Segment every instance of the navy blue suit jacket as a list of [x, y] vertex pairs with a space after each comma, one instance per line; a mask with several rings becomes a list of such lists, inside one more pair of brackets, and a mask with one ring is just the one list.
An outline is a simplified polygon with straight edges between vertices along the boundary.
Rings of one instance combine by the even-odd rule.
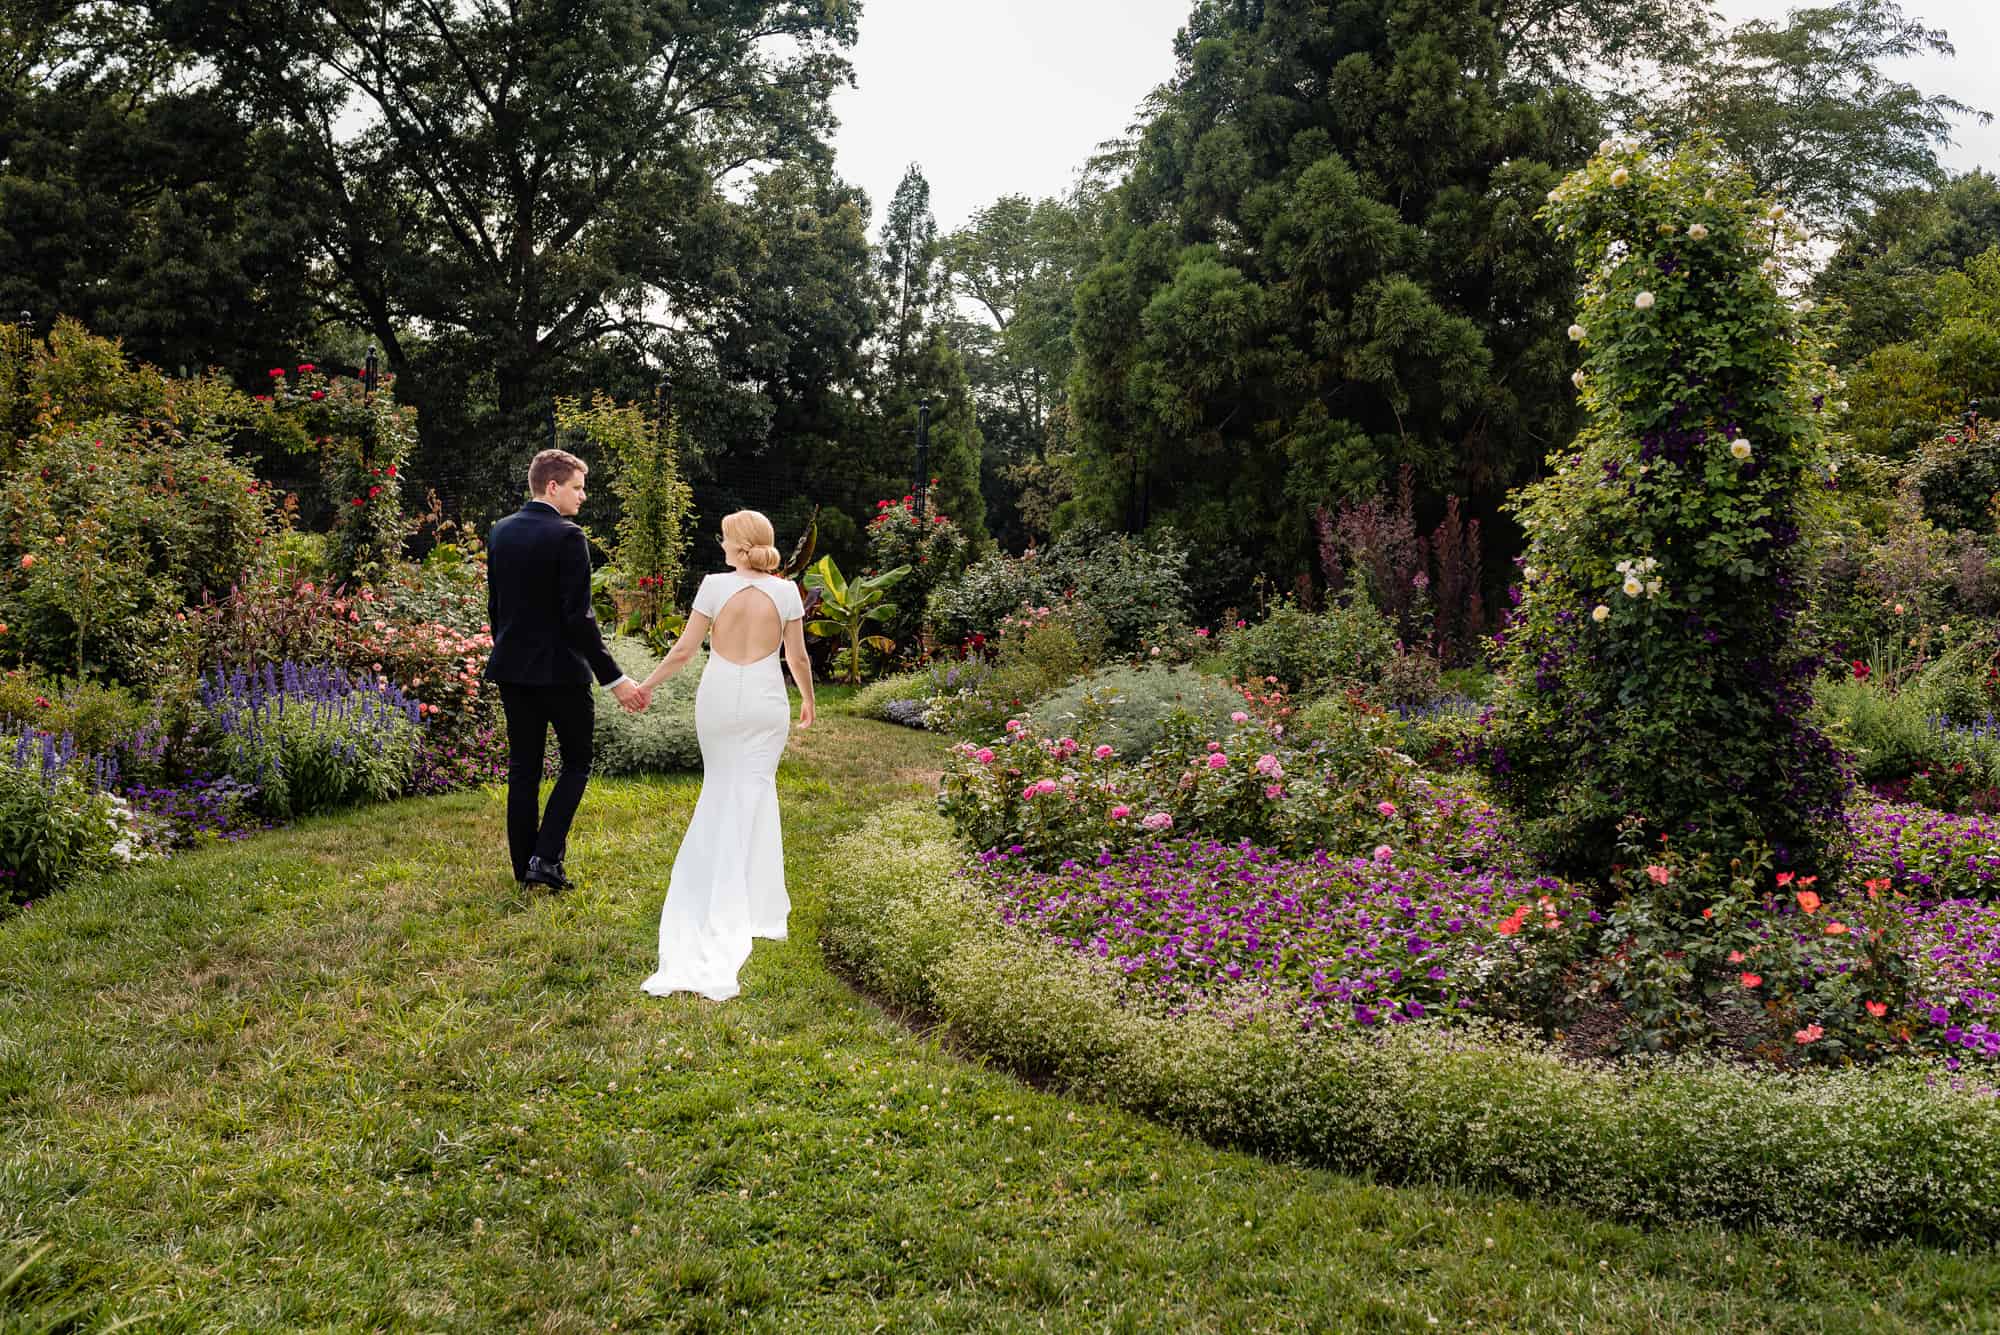
[[485, 676], [499, 683], [538, 686], [588, 686], [593, 679], [608, 686], [624, 675], [605, 647], [592, 606], [590, 587], [591, 564], [585, 532], [546, 503], [532, 500], [494, 526], [488, 539], [489, 621], [494, 641]]

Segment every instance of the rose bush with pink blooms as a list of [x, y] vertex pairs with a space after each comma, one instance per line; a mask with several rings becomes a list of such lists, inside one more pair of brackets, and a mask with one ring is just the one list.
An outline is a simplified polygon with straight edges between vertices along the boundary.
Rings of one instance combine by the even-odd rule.
[[949, 756], [938, 805], [971, 847], [1008, 850], [1026, 865], [1046, 868], [1127, 848], [1151, 834], [1251, 843], [1290, 854], [1366, 854], [1379, 846], [1425, 865], [1512, 866], [1518, 858], [1489, 807], [1472, 796], [1427, 777], [1386, 743], [1395, 730], [1380, 714], [1357, 713], [1354, 738], [1286, 738], [1280, 728], [1249, 717], [1214, 730], [1182, 718], [1168, 725], [1166, 741], [1138, 761], [1124, 761], [1092, 744], [1087, 719], [1076, 734], [1048, 735], [1016, 719], [990, 744], [961, 743]]

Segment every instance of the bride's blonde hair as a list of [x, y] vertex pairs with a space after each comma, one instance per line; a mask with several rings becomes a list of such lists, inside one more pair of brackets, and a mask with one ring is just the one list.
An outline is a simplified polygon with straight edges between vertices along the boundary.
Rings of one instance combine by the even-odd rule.
[[770, 574], [780, 568], [781, 558], [775, 544], [775, 530], [767, 517], [758, 511], [742, 510], [730, 514], [721, 521], [723, 544], [726, 557], [738, 551], [742, 553], [742, 563], [751, 569]]

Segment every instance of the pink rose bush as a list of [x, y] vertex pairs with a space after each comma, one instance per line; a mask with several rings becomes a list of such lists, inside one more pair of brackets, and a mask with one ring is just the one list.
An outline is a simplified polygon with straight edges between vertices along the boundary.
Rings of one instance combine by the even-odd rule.
[[1145, 813], [1137, 824], [1150, 833], [1253, 843], [1297, 856], [1321, 850], [1362, 855], [1379, 845], [1420, 850], [1430, 860], [1464, 859], [1468, 865], [1519, 860], [1487, 805], [1423, 773], [1389, 746], [1395, 727], [1377, 715], [1357, 715], [1354, 723], [1370, 740], [1277, 736], [1275, 725], [1250, 718], [1211, 738], [1186, 719], [1170, 726], [1166, 743], [1144, 757], [1127, 761], [1071, 736], [1045, 737], [1021, 721], [988, 745], [960, 744], [950, 755], [939, 801], [941, 810], [970, 844], [980, 849], [1020, 849], [1014, 856], [1029, 865], [1048, 867], [1129, 847], [1133, 812]]

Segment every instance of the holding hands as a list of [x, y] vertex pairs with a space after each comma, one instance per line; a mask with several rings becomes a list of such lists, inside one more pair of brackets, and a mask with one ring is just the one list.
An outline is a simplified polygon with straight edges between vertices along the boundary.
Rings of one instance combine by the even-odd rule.
[[637, 713], [645, 711], [650, 705], [652, 693], [648, 687], [626, 679], [613, 687], [613, 692], [619, 703], [628, 713]]

